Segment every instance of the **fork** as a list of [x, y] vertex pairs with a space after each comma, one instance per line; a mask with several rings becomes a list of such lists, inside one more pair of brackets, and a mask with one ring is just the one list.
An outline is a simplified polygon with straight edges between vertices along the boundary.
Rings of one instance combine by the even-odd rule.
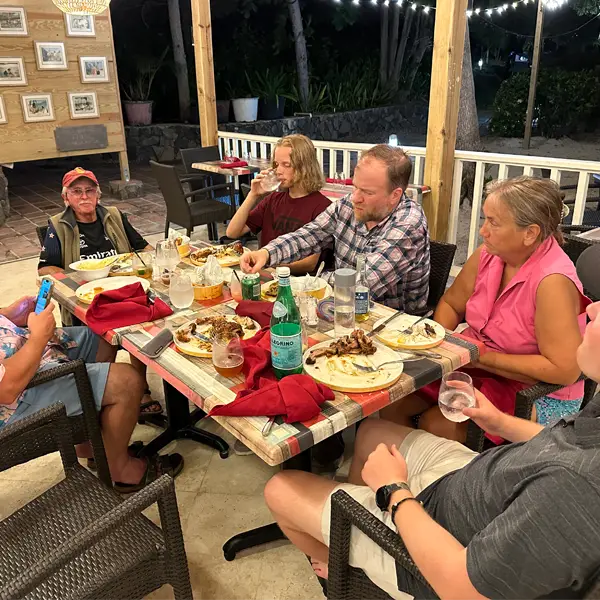
[[412, 334], [415, 326], [421, 322], [428, 318], [433, 314], [433, 310], [430, 310], [423, 316], [413, 323], [412, 325], [405, 329], [400, 332], [401, 336], [403, 334], [410, 335]]
[[372, 373], [376, 373], [386, 365], [397, 364], [406, 362], [410, 362], [418, 360], [422, 360], [424, 357], [414, 357], [400, 360], [390, 361], [383, 363], [376, 368], [369, 366], [361, 365], [352, 361], [353, 366], [362, 371]]

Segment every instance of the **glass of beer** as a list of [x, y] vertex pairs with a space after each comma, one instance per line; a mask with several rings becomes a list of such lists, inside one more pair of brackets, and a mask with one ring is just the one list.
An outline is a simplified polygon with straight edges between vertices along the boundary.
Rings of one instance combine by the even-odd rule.
[[239, 336], [231, 338], [215, 335], [212, 341], [212, 358], [215, 369], [219, 374], [225, 377], [230, 378], [234, 377], [242, 371], [244, 360], [243, 350]]

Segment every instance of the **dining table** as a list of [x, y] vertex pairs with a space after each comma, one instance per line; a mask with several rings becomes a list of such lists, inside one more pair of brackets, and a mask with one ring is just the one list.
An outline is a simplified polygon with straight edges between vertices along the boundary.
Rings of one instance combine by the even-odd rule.
[[[320, 413], [310, 421], [289, 424], [277, 416], [268, 435], [262, 435], [269, 418], [260, 416], [244, 417], [216, 416], [212, 418], [250, 449], [268, 465], [310, 470], [311, 447], [354, 425], [388, 405], [397, 402], [426, 385], [440, 379], [444, 375], [478, 359], [483, 349], [480, 343], [447, 330], [444, 339], [434, 350], [441, 358], [425, 357], [421, 360], [406, 363], [399, 379], [388, 388], [366, 393], [334, 392], [334, 400], [323, 403]], [[157, 359], [152, 359], [141, 352], [142, 347], [167, 327], [173, 330], [197, 318], [215, 315], [234, 315], [237, 304], [225, 286], [225, 295], [214, 300], [193, 303], [188, 309], [176, 310], [172, 315], [156, 321], [127, 326], [107, 332], [105, 339], [124, 349], [158, 374], [164, 380], [166, 413], [165, 430], [144, 447], [143, 455], [150, 456], [175, 439], [190, 438], [216, 448], [223, 459], [228, 456], [228, 445], [223, 439], [196, 426], [214, 406], [230, 403], [245, 386], [243, 374], [227, 379], [215, 371], [211, 358], [199, 358], [182, 353], [171, 345]], [[67, 271], [51, 276], [55, 283], [54, 299], [85, 323], [88, 306], [78, 301], [74, 293], [81, 282], [81, 274]], [[279, 539], [283, 535], [275, 523], [238, 534], [226, 542], [223, 548], [225, 558], [233, 561], [238, 551]], [[320, 319], [315, 327], [305, 327], [308, 347], [335, 338], [332, 323]], [[368, 320], [359, 324], [368, 333], [378, 320], [392, 315], [397, 311], [373, 302]], [[168, 291], [162, 283], [151, 281], [151, 289], [156, 295], [168, 301]], [[272, 270], [261, 272], [261, 282], [272, 280]], [[179, 268], [188, 269], [189, 265], [180, 262]], [[195, 407], [190, 413], [190, 404]]]

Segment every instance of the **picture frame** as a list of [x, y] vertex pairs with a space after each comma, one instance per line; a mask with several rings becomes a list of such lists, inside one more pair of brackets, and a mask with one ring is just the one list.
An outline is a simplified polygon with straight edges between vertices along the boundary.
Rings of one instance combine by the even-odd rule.
[[25, 94], [21, 96], [24, 119], [26, 123], [42, 122], [55, 120], [55, 117], [52, 100], [52, 95], [48, 93], [46, 94]]
[[0, 95], [0, 124], [6, 124], [8, 121], [5, 107], [4, 100], [2, 95]]
[[108, 59], [104, 56], [79, 56], [81, 79], [82, 83], [95, 83], [108, 82], [109, 80], [108, 67]]
[[26, 11], [24, 7], [16, 6], [0, 6], [0, 36], [27, 36], [28, 34]]
[[68, 97], [70, 113], [72, 119], [78, 119], [97, 118], [100, 116], [97, 96], [96, 92], [69, 92]]
[[34, 42], [37, 66], [39, 70], [64, 70], [68, 69], [68, 62], [66, 54], [65, 44], [62, 42]]
[[95, 28], [95, 21], [93, 15], [82, 15], [64, 14], [65, 21], [66, 35], [70, 37], [96, 37]]
[[22, 57], [0, 57], [0, 86], [23, 86], [27, 85], [27, 79], [24, 61]]

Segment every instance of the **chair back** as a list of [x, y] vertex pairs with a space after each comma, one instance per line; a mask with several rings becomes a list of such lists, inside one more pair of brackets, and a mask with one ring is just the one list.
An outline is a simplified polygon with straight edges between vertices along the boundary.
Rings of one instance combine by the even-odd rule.
[[577, 273], [587, 295], [594, 301], [600, 301], [600, 244], [594, 244], [588, 247], [581, 253], [576, 262]]
[[45, 240], [48, 228], [47, 224], [44, 226], [37, 226], [36, 228], [36, 232], [41, 246], [43, 247], [44, 245]]
[[435, 309], [445, 291], [457, 246], [456, 245], [432, 240], [430, 243], [430, 272], [428, 301], [427, 302], [428, 308]]
[[187, 224], [191, 222], [191, 212], [175, 167], [170, 165], [161, 164], [151, 160], [150, 164], [153, 175], [156, 179], [164, 198], [167, 210], [167, 220], [182, 226], [190, 227]]
[[240, 187], [242, 197], [242, 201], [244, 201], [247, 197], [251, 190], [251, 186], [247, 184], [241, 184]]
[[[207, 147], [181, 149], [180, 153], [184, 169], [186, 174], [197, 174], [202, 172], [192, 167], [193, 163], [213, 161], [221, 160], [220, 152], [218, 146], [209, 146]], [[226, 183], [226, 176], [210, 173], [211, 185], [216, 185]], [[195, 190], [194, 183], [192, 181], [192, 189]], [[197, 183], [195, 185], [199, 187]]]

